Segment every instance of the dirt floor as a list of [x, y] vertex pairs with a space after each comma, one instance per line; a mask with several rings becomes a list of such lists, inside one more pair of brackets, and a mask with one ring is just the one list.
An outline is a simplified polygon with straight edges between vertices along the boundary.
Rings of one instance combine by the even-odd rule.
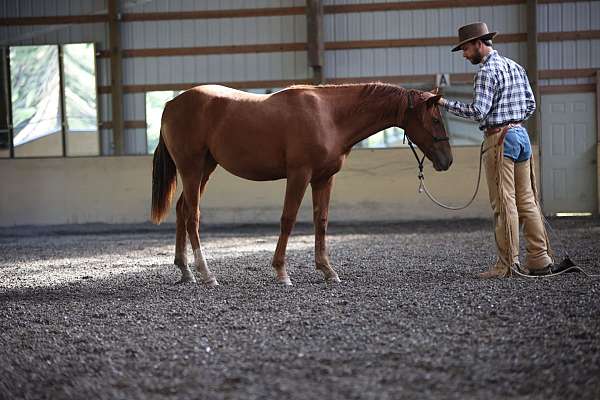
[[[474, 276], [495, 261], [491, 222], [479, 220], [461, 221], [330, 225], [330, 255], [343, 283], [328, 287], [314, 267], [312, 226], [298, 225], [288, 247], [288, 267], [294, 287], [277, 286], [270, 264], [278, 233], [278, 226], [207, 227], [201, 232], [207, 261], [222, 285], [211, 289], [198, 284], [174, 285], [180, 274], [173, 265], [174, 225], [100, 225], [0, 228], [0, 398], [211, 399], [330, 399], [469, 398], [600, 399], [600, 279], [572, 273], [545, 279], [514, 278], [482, 281]], [[551, 220], [553, 227], [574, 259], [590, 273], [600, 274], [600, 219]]]

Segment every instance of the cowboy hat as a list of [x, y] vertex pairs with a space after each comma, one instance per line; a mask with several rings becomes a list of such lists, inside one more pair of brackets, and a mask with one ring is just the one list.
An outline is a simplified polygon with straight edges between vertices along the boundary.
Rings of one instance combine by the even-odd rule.
[[489, 40], [493, 38], [498, 32], [489, 32], [486, 24], [482, 22], [476, 22], [460, 27], [458, 31], [459, 35], [459, 43], [452, 49], [452, 53], [456, 51], [461, 50], [461, 46], [468, 42], [476, 39], [485, 40]]

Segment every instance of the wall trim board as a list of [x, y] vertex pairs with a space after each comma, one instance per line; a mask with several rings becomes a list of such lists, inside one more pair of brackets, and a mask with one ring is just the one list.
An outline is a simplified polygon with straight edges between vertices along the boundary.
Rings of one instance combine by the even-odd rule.
[[[122, 22], [137, 21], [150, 21], [173, 20], [232, 18], [265, 17], [272, 16], [305, 15], [305, 7], [264, 7], [266, 8], [244, 9], [162, 12], [140, 13], [121, 13]], [[392, 11], [436, 9], [451, 8], [514, 5], [525, 4], [527, 0], [437, 0], [435, 1], [409, 2], [399, 2], [363, 4], [329, 5], [324, 7], [324, 14], [330, 14]], [[91, 15], [70, 15], [35, 17], [18, 17], [0, 18], [0, 25], [9, 26], [46, 25], [78, 24], [108, 22], [109, 14], [93, 14]], [[590, 0], [537, 0], [539, 4], [576, 3]]]
[[[127, 49], [123, 50], [123, 58], [140, 57], [184, 56], [203, 55], [234, 54], [257, 53], [284, 52], [303, 51], [307, 50], [307, 44], [302, 42], [300, 43], [278, 43], [266, 44], [244, 45], [220, 46], [188, 47], [157, 48], [137, 49]], [[111, 52], [107, 50], [102, 50], [97, 53], [97, 58], [107, 58]]]
[[593, 68], [589, 68], [585, 69], [567, 69], [545, 70], [539, 70], [540, 79], [556, 79], [579, 78], [584, 78], [595, 77], [597, 69]]
[[[242, 45], [182, 47], [132, 49], [122, 49], [123, 58], [140, 57], [186, 56], [201, 55], [232, 54], [282, 52], [307, 51], [307, 44], [303, 42], [277, 43]], [[428, 38], [419, 38], [372, 40], [325, 42], [325, 50], [339, 50], [358, 49], [431, 46], [453, 46], [457, 41], [456, 37], [432, 37]], [[589, 30], [587, 31], [559, 32], [547, 32], [538, 34], [538, 41], [543, 42], [552, 42], [566, 40], [587, 40], [600, 38], [600, 30]], [[494, 39], [494, 43], [506, 43], [525, 42], [527, 38], [527, 33], [512, 33], [508, 34], [500, 34]], [[109, 58], [110, 50], [99, 50], [96, 58]]]
[[0, 25], [5, 26], [16, 26], [39, 25], [53, 25], [76, 24], [99, 23], [106, 23], [110, 20], [108, 14], [93, 14], [89, 15], [74, 15], [52, 16], [34, 17], [4, 18], [0, 18]]
[[562, 85], [553, 85], [539, 86], [540, 94], [550, 94], [573, 93], [581, 93], [596, 92], [596, 83], [592, 84], [584, 84]]
[[[211, 82], [183, 83], [185, 82], [162, 84], [123, 85], [124, 93], [141, 93], [151, 91], [185, 90], [198, 85], [212, 83], [240, 89], [285, 87], [297, 84], [311, 84], [311, 80], [307, 79], [289, 80], [238, 81], [226, 82]], [[435, 85], [436, 74], [422, 74], [416, 75], [375, 76], [367, 77], [340, 77], [327, 79], [328, 84], [364, 83], [373, 82], [384, 82], [400, 84], [405, 83], [419, 83]], [[539, 79], [566, 78], [584, 78], [596, 76], [596, 69], [561, 69], [557, 70], [539, 70]], [[579, 85], [556, 85], [540, 86], [541, 93], [546, 93], [558, 90], [571, 90], [589, 92], [591, 86], [595, 84], [581, 84]], [[449, 75], [451, 83], [471, 84], [473, 80], [473, 73], [457, 73]], [[103, 94], [110, 93], [110, 86], [98, 86], [98, 93]]]

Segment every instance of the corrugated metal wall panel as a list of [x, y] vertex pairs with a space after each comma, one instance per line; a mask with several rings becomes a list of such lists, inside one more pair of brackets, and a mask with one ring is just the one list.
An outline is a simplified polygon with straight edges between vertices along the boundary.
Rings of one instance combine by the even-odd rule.
[[0, 44], [7, 45], [34, 45], [64, 43], [72, 43], [93, 42], [97, 44], [97, 48], [102, 49], [107, 48], [107, 35], [104, 23], [90, 23], [92, 24], [70, 25], [46, 25], [2, 27], [0, 30]]
[[122, 28], [123, 48], [126, 49], [217, 46], [252, 44], [283, 43], [301, 42], [306, 40], [306, 22], [304, 16], [285, 16], [277, 17], [228, 18], [220, 19], [171, 21], [134, 21], [123, 24]]
[[96, 59], [96, 68], [97, 80], [100, 86], [106, 86], [110, 85], [110, 59], [106, 58]]
[[[268, 80], [303, 79], [310, 76], [306, 52], [300, 51], [296, 52], [274, 53], [260, 53], [188, 56], [159, 57], [123, 58], [123, 82], [127, 85], [208, 82], [230, 82], [252, 80]], [[108, 84], [108, 76], [101, 76], [101, 84]], [[108, 59], [104, 59], [102, 63], [110, 64]]]
[[[545, 32], [595, 30], [600, 29], [600, 1], [588, 1], [587, 2], [544, 4], [538, 5], [538, 28], [540, 32]], [[571, 41], [540, 43], [538, 51], [538, 61], [540, 69], [569, 69], [600, 68], [600, 62], [598, 54], [600, 50], [600, 40], [577, 40]], [[556, 79], [539, 81], [541, 85], [557, 85], [591, 83], [591, 78], [573, 78], [571, 79]]]
[[102, 122], [107, 121], [111, 121], [112, 119], [112, 111], [110, 101], [110, 94], [101, 94], [98, 96], [99, 106], [99, 113], [100, 111], [99, 120]]
[[557, 31], [593, 30], [600, 28], [600, 2], [596, 1], [590, 1], [586, 2], [567, 3], [547, 4], [542, 4], [538, 6], [538, 28], [540, 32]]
[[100, 132], [101, 150], [101, 154], [104, 155], [109, 155], [113, 153], [114, 145], [112, 139], [112, 131], [107, 129], [101, 129]]
[[600, 2], [596, 1], [590, 3], [590, 20], [591, 24], [590, 29], [600, 29]]
[[139, 4], [128, 7], [128, 12], [157, 12], [180, 11], [215, 10], [244, 9], [278, 7], [302, 6], [305, 4], [303, 0], [167, 0], [163, 1], [157, 1], [143, 2]]
[[404, 28], [401, 32], [400, 38], [450, 36], [457, 36], [457, 27], [475, 21], [485, 21], [490, 29], [502, 33], [516, 33], [525, 31], [526, 19], [526, 10], [524, 5], [510, 5], [506, 6], [476, 7], [431, 10], [401, 11], [393, 12], [399, 14], [400, 25]]
[[[503, 5], [497, 6], [324, 15], [325, 41], [373, 40], [455, 36], [458, 26], [477, 20], [486, 21], [491, 29], [504, 33], [526, 32], [526, 5]], [[305, 51], [298, 52], [193, 56], [123, 58], [123, 84], [130, 85], [300, 79], [308, 79], [311, 75]], [[127, 22], [122, 24], [123, 49], [135, 49], [173, 47], [191, 47], [306, 42], [306, 18], [302, 15], [289, 16], [170, 21]], [[450, 53], [450, 45], [423, 47], [339, 50], [325, 52], [325, 74], [327, 78], [474, 72], [477, 67], [464, 60], [459, 53]], [[106, 23], [65, 26], [0, 27], [1, 40], [13, 38], [15, 44], [44, 44], [54, 42], [95, 42], [99, 50], [108, 48], [108, 36]], [[600, 29], [600, 0], [582, 2], [538, 5], [538, 24], [540, 32]], [[128, 2], [124, 0], [124, 12], [147, 12], [242, 9], [273, 7], [305, 6], [305, 0], [177, 0]], [[580, 40], [564, 42], [542, 42], [539, 46], [539, 64], [541, 69], [578, 68], [600, 68], [600, 40]], [[56, 0], [40, 2], [36, 0], [0, 0], [0, 12], [3, 17], [12, 17], [106, 13], [107, 1], [85, 0], [78, 1]], [[140, 94], [126, 94], [124, 104], [125, 119], [142, 120], [144, 116], [144, 96]], [[495, 44], [500, 53], [522, 64], [526, 63], [527, 43]], [[103, 86], [110, 86], [109, 59], [103, 58], [97, 62], [98, 82]], [[101, 121], [110, 121], [110, 95], [101, 95]], [[373, 3], [385, 0], [325, 0], [325, 5]], [[589, 78], [544, 81], [540, 84], [591, 83]], [[138, 138], [128, 138], [127, 148], [139, 151], [142, 141]], [[141, 130], [129, 129], [125, 135], [140, 135]]]
[[[325, 41], [342, 41], [419, 38], [424, 37], [455, 36], [458, 27], [471, 21], [486, 20], [490, 28], [503, 33], [522, 33], [526, 24], [526, 9], [524, 5], [507, 5], [509, 6], [477, 7], [429, 10], [387, 11], [383, 12], [336, 14], [325, 16]], [[396, 75], [447, 72], [460, 72], [475, 71], [458, 55], [447, 56], [450, 46], [434, 46], [425, 48], [391, 49], [373, 51], [369, 50], [336, 50], [334, 55], [327, 58], [326, 72], [328, 76], [338, 77], [359, 76], [374, 76], [385, 74]], [[497, 48], [502, 52], [506, 49], [505, 55], [523, 64], [526, 59], [526, 51], [518, 46], [508, 45], [501, 45]], [[347, 1], [342, 2], [331, 2], [327, 4], [354, 4]], [[367, 58], [361, 60], [361, 54]], [[360, 63], [360, 70], [355, 64]], [[377, 54], [377, 60], [372, 59]]]
[[124, 150], [126, 154], [134, 155], [137, 154], [147, 154], [146, 145], [146, 133], [145, 129], [124, 129], [124, 139], [125, 141], [124, 146]]
[[340, 5], [353, 4], [383, 3], [388, 2], [392, 3], [397, 2], [409, 2], [430, 1], [428, 0], [323, 0], [324, 5]]
[[2, 0], [0, 3], [0, 16], [8, 18], [31, 17], [66, 15], [85, 15], [106, 13], [107, 5], [106, 0], [79, 0], [75, 1], [61, 0], [47, 0], [43, 1], [37, 0]]

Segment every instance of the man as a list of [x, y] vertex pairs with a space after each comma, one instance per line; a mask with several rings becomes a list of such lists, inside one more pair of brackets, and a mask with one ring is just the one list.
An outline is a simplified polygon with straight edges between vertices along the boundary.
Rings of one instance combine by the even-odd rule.
[[486, 23], [476, 22], [459, 28], [459, 42], [451, 51], [462, 50], [463, 56], [475, 65], [480, 64], [474, 80], [474, 98], [471, 105], [442, 98], [438, 103], [452, 114], [479, 122], [479, 129], [484, 130], [484, 161], [491, 205], [494, 215], [495, 235], [499, 260], [487, 271], [478, 275], [482, 278], [492, 278], [507, 277], [511, 275], [511, 267], [519, 268], [519, 223], [522, 221], [527, 253], [525, 264], [530, 275], [545, 275], [552, 272], [553, 262], [549, 254], [549, 241], [545, 230], [537, 196], [531, 146], [527, 132], [522, 123], [532, 115], [536, 107], [535, 99], [524, 69], [517, 63], [500, 55], [492, 47], [492, 39], [497, 32], [489, 32]]

